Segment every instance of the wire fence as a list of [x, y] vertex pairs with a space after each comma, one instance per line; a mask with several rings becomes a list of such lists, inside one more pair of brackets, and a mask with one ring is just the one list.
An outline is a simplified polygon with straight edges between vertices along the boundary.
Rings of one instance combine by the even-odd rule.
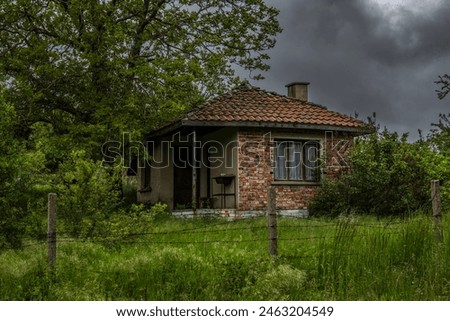
[[[142, 232], [115, 233], [89, 236], [83, 235], [71, 236], [69, 231], [62, 231], [57, 234], [57, 244], [74, 243], [97, 243], [110, 242], [120, 244], [135, 244], [162, 245], [167, 244], [190, 245], [217, 243], [231, 244], [236, 243], [261, 242], [268, 242], [268, 228], [265, 217], [231, 221], [220, 221], [201, 226], [169, 230], [163, 230], [157, 231], [153, 230]], [[340, 227], [338, 222], [319, 220], [321, 219], [300, 218], [293, 216], [291, 217], [283, 217], [279, 219], [277, 228], [278, 232], [278, 242], [290, 242], [320, 240], [326, 241], [336, 239]], [[397, 228], [406, 223], [399, 221], [378, 224], [368, 223], [348, 223], [349, 228], [363, 230], [364, 234], [343, 236], [349, 238], [368, 238], [373, 235], [366, 230], [384, 230], [383, 235], [391, 235], [403, 233]], [[23, 247], [47, 245], [46, 234], [37, 236], [38, 240], [31, 238], [23, 238]], [[329, 234], [317, 233], [313, 231], [326, 230]], [[242, 223], [247, 226], [235, 226]]]
[[[312, 217], [304, 218], [294, 215], [277, 217], [274, 204], [269, 204], [267, 216], [231, 220], [218, 218], [212, 218], [208, 220], [193, 220], [188, 223], [182, 224], [187, 221], [173, 218], [174, 226], [167, 224], [151, 224], [147, 227], [139, 226], [135, 229], [129, 228], [125, 231], [106, 231], [74, 235], [73, 231], [67, 230], [56, 231], [56, 225], [45, 234], [39, 235], [35, 238], [26, 238], [22, 240], [22, 247], [41, 247], [48, 246], [49, 256], [49, 262], [56, 260], [56, 246], [67, 244], [97, 244], [123, 246], [129, 245], [156, 246], [202, 246], [206, 251], [208, 245], [214, 244], [251, 246], [256, 249], [267, 252], [273, 256], [278, 255], [278, 247], [283, 258], [318, 258], [317, 254], [308, 254], [312, 246], [344, 244], [367, 242], [374, 242], [395, 236], [407, 234], [407, 221], [400, 219], [389, 219], [375, 222], [345, 218], [332, 220]], [[430, 200], [433, 205], [433, 214], [435, 222], [440, 222], [441, 213], [435, 214], [435, 202], [440, 202], [439, 191], [434, 191]], [[56, 216], [56, 204], [51, 205], [49, 200], [49, 223], [57, 218], [50, 218], [51, 214]], [[442, 242], [442, 230], [435, 234], [437, 241]], [[357, 255], [357, 253], [345, 253], [341, 251], [336, 255]], [[305, 252], [299, 254], [300, 249]]]

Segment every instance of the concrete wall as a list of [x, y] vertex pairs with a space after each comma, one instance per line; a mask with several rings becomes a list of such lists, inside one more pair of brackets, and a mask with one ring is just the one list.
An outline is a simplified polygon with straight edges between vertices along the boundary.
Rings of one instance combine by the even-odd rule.
[[[201, 137], [202, 149], [202, 167], [200, 173], [200, 197], [203, 198], [207, 197], [207, 165], [210, 164], [210, 181], [211, 191], [210, 193], [213, 198], [213, 208], [222, 208], [222, 203], [221, 196], [214, 196], [212, 195], [222, 193], [222, 185], [218, 183], [212, 178], [223, 175], [235, 175], [234, 181], [229, 186], [225, 186], [225, 193], [236, 193], [236, 199], [238, 198], [237, 191], [238, 182], [237, 171], [237, 128], [223, 128]], [[235, 208], [236, 206], [233, 196], [226, 197], [226, 208]], [[209, 151], [209, 162], [205, 159], [208, 157], [208, 149]]]
[[[213, 198], [213, 208], [221, 208], [221, 197], [212, 195], [222, 193], [222, 185], [216, 183], [213, 177], [224, 175], [235, 175], [235, 180], [230, 185], [225, 187], [225, 193], [236, 193], [237, 198], [237, 129], [233, 128], [222, 128], [201, 137], [196, 137], [201, 143], [202, 151], [199, 175], [200, 188], [199, 195], [200, 199], [208, 197], [207, 185], [207, 150], [210, 149], [210, 184], [211, 190], [210, 194]], [[150, 203], [163, 202], [168, 204], [173, 210], [174, 174], [172, 163], [173, 153], [166, 139], [163, 143], [159, 142], [155, 143], [151, 172], [151, 191], [145, 191], [142, 186], [144, 169], [139, 169], [137, 177], [138, 185], [138, 202]], [[236, 208], [235, 197], [229, 196], [226, 199], [226, 208]]]
[[169, 144], [164, 141], [163, 143], [159, 142], [155, 144], [152, 158], [150, 162], [151, 165], [150, 190], [143, 190], [143, 185], [142, 187], [144, 168], [139, 168], [137, 178], [138, 184], [138, 202], [149, 203], [147, 202], [153, 203], [160, 202], [167, 203], [171, 209], [173, 205], [173, 167], [171, 166], [172, 162], [172, 152], [169, 147]]

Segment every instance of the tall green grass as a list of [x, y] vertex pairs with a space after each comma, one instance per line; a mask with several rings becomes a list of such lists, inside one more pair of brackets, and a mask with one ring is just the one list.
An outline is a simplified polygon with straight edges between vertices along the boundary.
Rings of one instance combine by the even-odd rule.
[[443, 221], [444, 243], [435, 241], [432, 220], [423, 214], [407, 220], [378, 220], [374, 218], [345, 217], [332, 220], [280, 218], [278, 222], [279, 234], [279, 256], [275, 259], [268, 256], [267, 223], [265, 218], [251, 219], [229, 222], [218, 219], [165, 219], [156, 221], [139, 235], [117, 238], [113, 235], [107, 240], [89, 240], [59, 239], [56, 270], [51, 272], [46, 268], [46, 244], [34, 244], [19, 251], [7, 251], [0, 254], [0, 300], [448, 300], [450, 296], [450, 242], [448, 238], [449, 222]]

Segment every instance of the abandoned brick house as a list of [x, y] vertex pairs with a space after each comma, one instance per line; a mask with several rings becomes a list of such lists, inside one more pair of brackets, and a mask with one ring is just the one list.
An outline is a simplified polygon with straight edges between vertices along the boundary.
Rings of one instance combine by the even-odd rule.
[[138, 187], [138, 202], [166, 202], [174, 212], [181, 210], [195, 212], [204, 211], [241, 216], [262, 214], [266, 211], [268, 186], [276, 186], [276, 205], [280, 214], [303, 215], [307, 214], [307, 206], [325, 177], [336, 176], [346, 167], [345, 154], [354, 137], [368, 132], [365, 123], [346, 115], [331, 111], [324, 107], [308, 101], [308, 83], [296, 83], [287, 84], [288, 96], [265, 91], [245, 83], [228, 93], [211, 100], [181, 117], [149, 134], [147, 143], [151, 156], [150, 164], [140, 168], [137, 175]]

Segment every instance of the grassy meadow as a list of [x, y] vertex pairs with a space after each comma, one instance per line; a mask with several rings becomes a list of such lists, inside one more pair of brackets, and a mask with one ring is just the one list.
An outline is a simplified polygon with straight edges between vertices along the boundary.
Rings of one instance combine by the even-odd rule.
[[46, 243], [27, 242], [22, 250], [10, 250], [0, 253], [0, 300], [450, 300], [450, 242], [448, 234], [450, 226], [444, 215], [443, 227], [444, 239], [442, 243], [436, 242], [432, 219], [420, 214], [409, 219], [379, 219], [368, 217], [347, 217], [330, 220], [285, 218], [278, 218], [278, 258], [268, 256], [267, 218], [260, 218], [230, 221], [222, 219], [179, 219], [169, 218], [156, 220], [143, 231], [92, 239], [78, 239], [59, 237], [57, 249], [57, 264], [54, 272], [47, 271]]

